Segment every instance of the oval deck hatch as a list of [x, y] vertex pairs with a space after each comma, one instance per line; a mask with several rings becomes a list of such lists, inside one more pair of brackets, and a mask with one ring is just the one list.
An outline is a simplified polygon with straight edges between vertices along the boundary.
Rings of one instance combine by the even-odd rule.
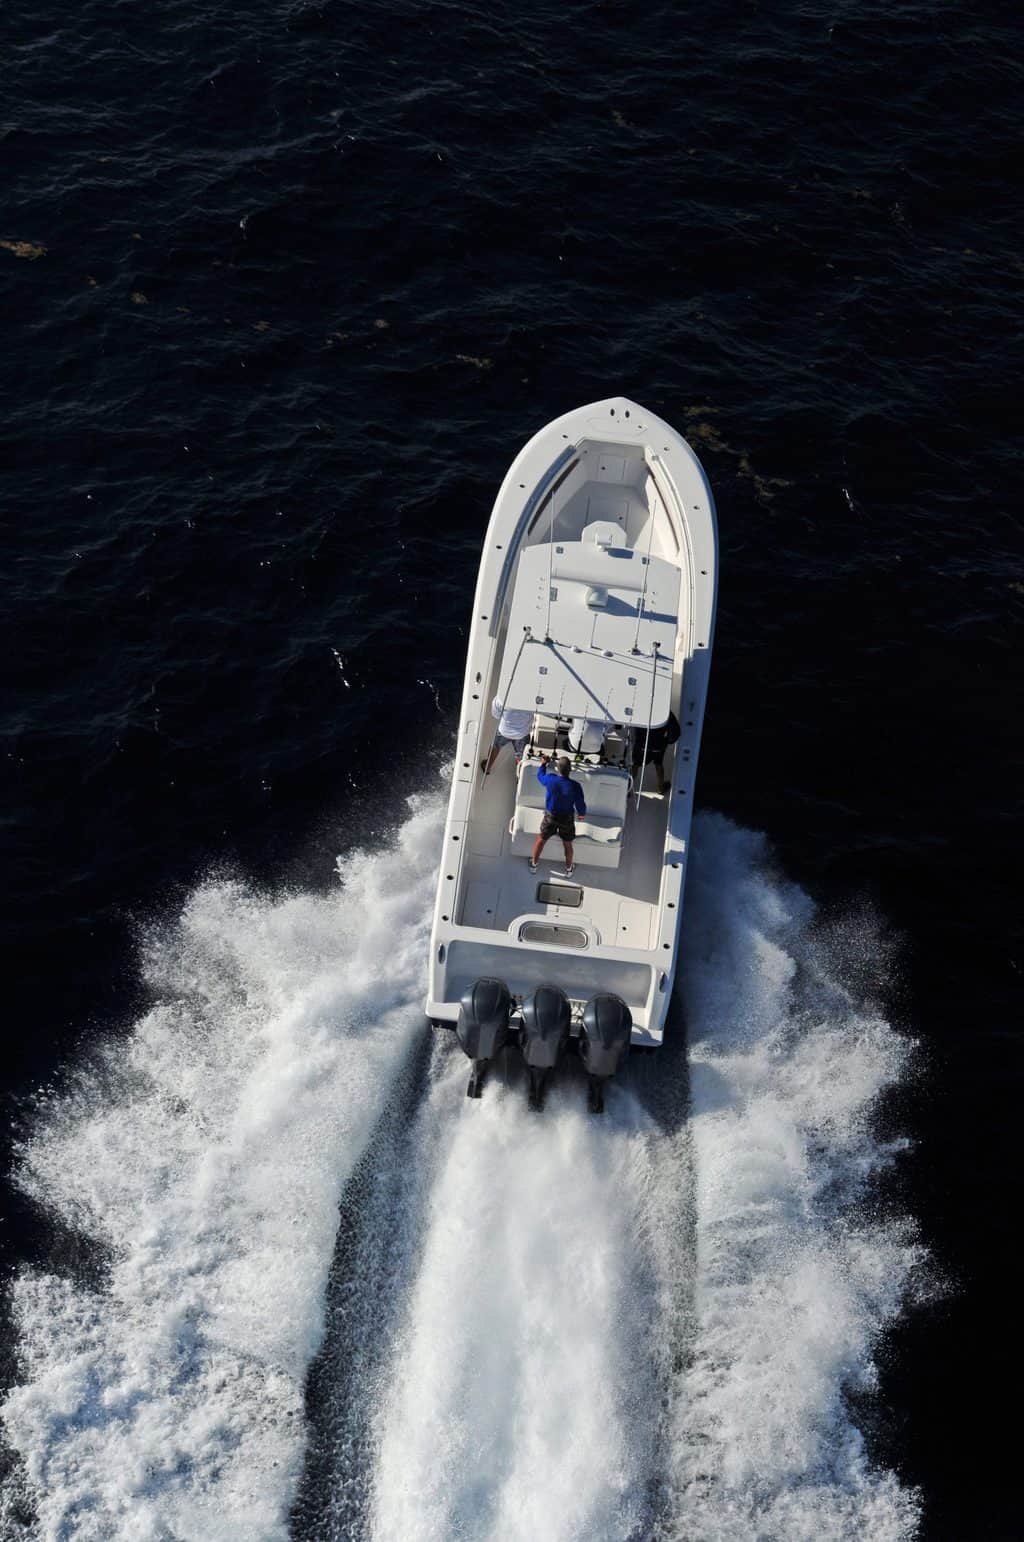
[[518, 933], [518, 940], [522, 942], [534, 942], [563, 948], [584, 949], [588, 946], [588, 933], [581, 928], [540, 921], [530, 921], [522, 924]]

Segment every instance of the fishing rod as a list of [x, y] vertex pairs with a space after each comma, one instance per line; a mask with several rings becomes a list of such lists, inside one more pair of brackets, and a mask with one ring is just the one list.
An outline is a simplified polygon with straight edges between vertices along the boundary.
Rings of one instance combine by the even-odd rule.
[[[515, 677], [526, 643], [533, 640], [531, 627], [527, 624], [523, 629], [523, 634], [509, 679], [501, 698], [502, 709], [511, 690]], [[481, 770], [479, 788], [482, 790], [486, 772]], [[484, 761], [485, 766], [490, 751]]]
[[649, 742], [654, 696], [657, 677], [657, 667], [659, 655], [659, 644], [656, 640], [653, 644], [652, 663], [652, 684], [644, 743], [644, 748], [636, 790], [635, 810], [639, 809], [643, 779], [647, 761], [647, 753]]
[[654, 510], [651, 506], [647, 553], [645, 559], [644, 582], [638, 612], [636, 630], [632, 652], [638, 652], [639, 635], [647, 592], [655, 518]]

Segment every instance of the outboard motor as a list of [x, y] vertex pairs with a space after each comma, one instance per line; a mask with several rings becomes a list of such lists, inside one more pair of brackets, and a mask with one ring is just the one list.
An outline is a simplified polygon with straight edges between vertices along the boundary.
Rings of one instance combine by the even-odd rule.
[[588, 1104], [592, 1112], [599, 1113], [604, 1110], [604, 1083], [617, 1072], [629, 1049], [632, 1030], [632, 1018], [629, 1008], [621, 998], [611, 993], [593, 997], [585, 1006], [579, 1045], [581, 1059], [588, 1074]]
[[476, 1099], [481, 1096], [484, 1078], [489, 1064], [505, 1046], [510, 1037], [509, 1023], [512, 1007], [511, 995], [505, 983], [494, 978], [482, 977], [475, 982], [462, 996], [456, 1030], [461, 1047], [474, 1064], [466, 1095]]
[[571, 1006], [565, 994], [559, 988], [542, 985], [524, 999], [522, 1007], [523, 1026], [522, 1049], [530, 1077], [529, 1103], [532, 1108], [542, 1108], [548, 1080], [568, 1042], [571, 1022]]

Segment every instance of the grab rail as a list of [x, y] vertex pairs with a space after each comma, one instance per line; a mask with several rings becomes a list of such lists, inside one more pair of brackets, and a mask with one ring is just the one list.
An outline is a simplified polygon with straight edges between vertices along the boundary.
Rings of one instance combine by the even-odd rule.
[[518, 558], [520, 543], [531, 527], [531, 519], [547, 492], [557, 490], [550, 485], [562, 469], [567, 476], [573, 467], [566, 462], [573, 460], [576, 455], [576, 447], [570, 444], [559, 455], [536, 485], [526, 502], [509, 543], [496, 591], [488, 629], [489, 635], [496, 638], [502, 615], [506, 593], [514, 565]]

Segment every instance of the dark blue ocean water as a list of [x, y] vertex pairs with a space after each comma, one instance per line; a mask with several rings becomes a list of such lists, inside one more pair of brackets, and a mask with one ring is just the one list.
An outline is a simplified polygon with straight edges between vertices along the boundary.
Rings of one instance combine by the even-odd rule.
[[[862, 1421], [879, 1459], [926, 1496], [922, 1536], [947, 1539], [1020, 1535], [1001, 1395], [1018, 1312], [1005, 1254], [1020, 1210], [1019, 829], [1020, 439], [1019, 17], [1009, 5], [820, 3], [768, 6], [372, 4], [53, 5], [4, 12], [0, 272], [5, 340], [2, 397], [5, 1080], [14, 1135], [32, 1126], [28, 1097], [128, 1019], [138, 1004], [137, 926], [174, 910], [204, 873], [229, 870], [268, 884], [328, 885], [335, 853], [384, 829], [446, 753], [458, 708], [468, 599], [493, 494], [515, 449], [549, 418], [581, 402], [621, 391], [680, 426], [703, 459], [717, 496], [723, 559], [716, 649], [699, 784], [700, 803], [770, 836], [781, 865], [824, 905], [870, 905], [890, 932], [889, 1009], [924, 1045], [920, 1071], [882, 1114], [916, 1143], [877, 1205], [911, 1209], [951, 1292], [903, 1318], [884, 1350], [881, 1394]], [[12, 1189], [1, 1243], [8, 1272], [24, 1259], [88, 1269], [84, 1242]]]

